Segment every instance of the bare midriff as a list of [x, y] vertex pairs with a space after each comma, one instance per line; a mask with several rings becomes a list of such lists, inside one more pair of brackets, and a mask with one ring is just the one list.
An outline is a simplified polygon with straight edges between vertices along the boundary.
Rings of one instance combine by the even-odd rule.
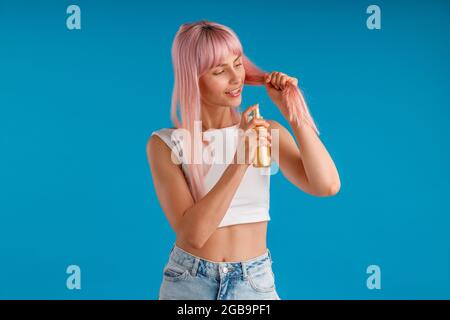
[[188, 244], [177, 239], [176, 244], [177, 246], [187, 252], [204, 259], [215, 262], [239, 262], [252, 259], [264, 254], [267, 251], [266, 242], [268, 220], [263, 222], [249, 223], [233, 225], [219, 228], [212, 234], [202, 248], [198, 249], [191, 247]]

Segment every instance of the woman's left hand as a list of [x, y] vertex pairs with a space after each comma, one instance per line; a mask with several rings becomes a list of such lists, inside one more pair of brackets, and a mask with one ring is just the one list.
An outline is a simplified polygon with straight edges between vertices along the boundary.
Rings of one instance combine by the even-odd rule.
[[298, 82], [297, 78], [291, 77], [283, 73], [274, 71], [265, 75], [265, 83], [268, 94], [271, 99], [275, 105], [277, 105], [280, 110], [284, 116], [288, 119], [288, 112], [287, 107], [282, 104], [282, 93], [287, 83], [291, 83], [292, 85], [297, 86]]

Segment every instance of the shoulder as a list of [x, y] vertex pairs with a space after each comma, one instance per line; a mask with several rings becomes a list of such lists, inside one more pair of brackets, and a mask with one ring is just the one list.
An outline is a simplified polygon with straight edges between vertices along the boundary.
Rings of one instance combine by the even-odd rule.
[[271, 120], [273, 119], [269, 120], [266, 120], [270, 125], [271, 128], [279, 128], [283, 127], [280, 123], [275, 120]]
[[275, 129], [277, 129], [281, 131], [279, 132], [288, 132], [288, 129], [280, 123], [278, 121], [274, 120], [266, 120], [269, 124], [270, 125], [268, 129], [270, 130]]
[[177, 142], [173, 139], [172, 134], [176, 128], [163, 128], [152, 132], [150, 136], [147, 141], [146, 147], [147, 157], [155, 159], [166, 159], [168, 156], [170, 159], [172, 151], [176, 156], [175, 162], [179, 165], [180, 158], [178, 157], [179, 153]]
[[168, 128], [162, 128], [152, 132], [148, 138], [146, 148], [147, 146], [147, 152], [156, 148], [164, 147], [166, 141], [169, 136]]

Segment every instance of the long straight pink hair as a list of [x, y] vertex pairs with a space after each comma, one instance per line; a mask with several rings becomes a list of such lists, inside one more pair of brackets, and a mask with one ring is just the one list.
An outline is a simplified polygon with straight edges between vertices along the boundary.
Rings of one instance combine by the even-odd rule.
[[[175, 129], [184, 129], [188, 131], [191, 138], [189, 146], [199, 146], [194, 141], [194, 123], [201, 120], [201, 112], [199, 78], [210, 69], [224, 61], [231, 53], [243, 56], [243, 64], [246, 74], [244, 83], [248, 85], [265, 85], [264, 78], [267, 73], [260, 69], [244, 55], [241, 43], [234, 31], [223, 25], [205, 20], [183, 24], [176, 34], [172, 47], [172, 59], [174, 71], [174, 85], [172, 94], [171, 117]], [[320, 134], [307, 106], [300, 90], [296, 86], [288, 84], [282, 92], [282, 99], [288, 110], [290, 119], [297, 125], [304, 122], [312, 127], [318, 135]], [[203, 165], [188, 161], [187, 166], [189, 174], [187, 178], [194, 201], [199, 201], [204, 194]], [[236, 109], [231, 108], [232, 116], [236, 121], [240, 121], [241, 115]], [[177, 114], [178, 106], [182, 120], [179, 121]], [[191, 147], [187, 150], [191, 160]]]

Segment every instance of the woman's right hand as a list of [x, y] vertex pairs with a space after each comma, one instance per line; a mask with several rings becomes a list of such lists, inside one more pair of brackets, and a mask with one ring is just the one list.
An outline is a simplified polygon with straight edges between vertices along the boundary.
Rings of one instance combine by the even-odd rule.
[[[271, 146], [271, 137], [270, 133], [268, 129], [270, 125], [266, 120], [262, 119], [257, 119], [254, 117], [249, 121], [249, 116], [252, 111], [258, 108], [258, 104], [255, 104], [246, 109], [242, 114], [238, 132], [238, 140], [236, 152], [234, 156], [234, 163], [247, 165], [247, 167], [253, 164], [256, 156], [256, 152], [258, 144], [259, 143], [261, 147], [267, 145]], [[255, 129], [256, 126], [262, 126], [266, 127], [267, 131], [267, 136], [260, 135], [258, 142], [257, 138], [257, 133]]]

